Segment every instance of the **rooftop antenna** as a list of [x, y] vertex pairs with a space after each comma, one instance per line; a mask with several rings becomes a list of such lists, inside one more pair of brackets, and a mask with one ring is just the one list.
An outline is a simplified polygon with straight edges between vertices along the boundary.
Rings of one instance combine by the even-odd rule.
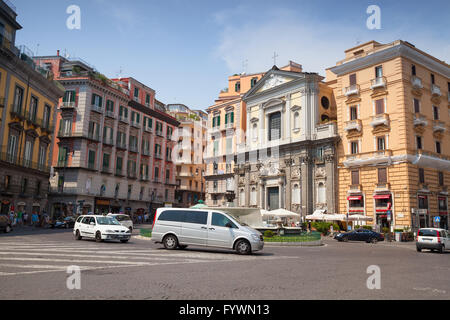
[[273, 57], [272, 57], [274, 61], [274, 65], [276, 65], [276, 59], [278, 56], [278, 54], [276, 54], [275, 50], [274, 53]]
[[247, 73], [248, 63], [248, 59], [245, 59], [242, 64], [243, 70], [243, 74], [246, 74]]
[[121, 80], [122, 72], [123, 72], [122, 67], [121, 65], [118, 73], [118, 79]]

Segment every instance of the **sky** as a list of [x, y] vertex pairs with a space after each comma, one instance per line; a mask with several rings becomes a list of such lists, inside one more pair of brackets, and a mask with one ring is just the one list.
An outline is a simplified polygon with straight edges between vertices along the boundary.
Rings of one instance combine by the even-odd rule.
[[[58, 49], [64, 55], [82, 58], [102, 73], [111, 78], [131, 76], [155, 90], [157, 99], [165, 103], [182, 103], [193, 109], [205, 109], [213, 104], [221, 89], [228, 87], [227, 76], [244, 72], [249, 73], [267, 71], [276, 63], [280, 68], [291, 60], [301, 64], [306, 72], [317, 72], [325, 77], [325, 70], [344, 58], [344, 50], [371, 40], [387, 43], [400, 39], [405, 40], [441, 60], [450, 63], [450, 0], [406, 1], [327, 0], [305, 1], [230, 0], [226, 1], [210, 0], [41, 0], [9, 0], [16, 7], [18, 15], [17, 19], [23, 28], [16, 35], [16, 45], [25, 45], [36, 55], [55, 55]], [[65, 24], [70, 15], [66, 10], [72, 5], [79, 5], [81, 16], [81, 28], [70, 30]], [[365, 22], [373, 14], [366, 9], [371, 5], [377, 5], [380, 9], [381, 28], [370, 30]]]

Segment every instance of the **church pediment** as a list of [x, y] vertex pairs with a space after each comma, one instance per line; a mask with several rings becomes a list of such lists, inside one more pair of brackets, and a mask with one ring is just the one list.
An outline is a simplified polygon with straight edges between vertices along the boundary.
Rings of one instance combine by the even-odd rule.
[[283, 76], [275, 74], [271, 74], [264, 82], [257, 92], [262, 92], [273, 88], [294, 80], [294, 78], [288, 77]]

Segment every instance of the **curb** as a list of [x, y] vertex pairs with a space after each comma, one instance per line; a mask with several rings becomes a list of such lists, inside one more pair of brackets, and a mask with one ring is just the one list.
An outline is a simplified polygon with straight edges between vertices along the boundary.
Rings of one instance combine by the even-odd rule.
[[300, 242], [264, 242], [264, 246], [298, 246], [302, 247], [302, 246], [306, 247], [315, 246], [323, 246], [322, 240], [317, 240], [319, 241]]
[[151, 238], [150, 237], [146, 237], [139, 235], [135, 236], [132, 236], [132, 238], [142, 240], [151, 241]]

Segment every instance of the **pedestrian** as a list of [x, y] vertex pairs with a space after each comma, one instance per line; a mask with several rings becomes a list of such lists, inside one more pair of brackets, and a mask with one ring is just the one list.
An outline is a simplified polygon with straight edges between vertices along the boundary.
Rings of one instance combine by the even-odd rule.
[[28, 221], [28, 213], [25, 212], [23, 215], [23, 224], [24, 226], [27, 225]]
[[32, 215], [31, 221], [33, 222], [31, 224], [35, 227], [39, 226], [38, 225], [39, 217], [36, 211], [34, 211]]
[[12, 211], [10, 213], [10, 221], [12, 226], [15, 226], [16, 224], [16, 218], [15, 213], [16, 212]]
[[18, 214], [17, 212], [16, 221], [17, 225], [22, 225], [23, 221], [23, 214], [21, 210], [19, 210]]

